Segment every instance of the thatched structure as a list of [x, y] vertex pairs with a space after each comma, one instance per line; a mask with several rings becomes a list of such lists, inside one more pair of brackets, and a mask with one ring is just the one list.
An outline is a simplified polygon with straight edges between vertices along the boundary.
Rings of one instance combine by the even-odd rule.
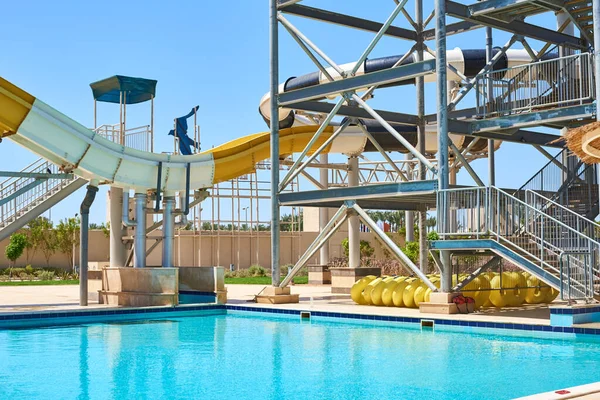
[[[563, 139], [566, 143], [567, 147], [585, 163], [588, 164], [595, 164], [600, 163], [600, 122], [594, 122], [583, 126], [569, 130]], [[590, 141], [587, 145], [588, 150], [595, 150], [599, 157], [592, 156], [583, 150], [584, 143], [594, 136], [598, 137]], [[592, 134], [593, 130], [597, 132], [597, 134]]]

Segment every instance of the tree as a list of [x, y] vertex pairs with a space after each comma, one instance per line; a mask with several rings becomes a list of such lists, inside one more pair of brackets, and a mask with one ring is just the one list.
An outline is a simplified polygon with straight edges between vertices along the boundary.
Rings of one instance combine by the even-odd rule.
[[80, 223], [79, 218], [75, 217], [60, 220], [60, 221], [55, 230], [56, 235], [56, 248], [66, 255], [68, 259], [70, 267], [73, 268], [73, 256], [75, 247], [79, 245], [79, 229]]
[[15, 265], [16, 260], [21, 256], [26, 246], [27, 242], [27, 238], [25, 234], [21, 233], [18, 233], [11, 235], [9, 243], [5, 249], [5, 254], [7, 258], [11, 261], [11, 267]]
[[28, 264], [34, 256], [37, 249], [41, 247], [44, 231], [48, 229], [52, 229], [52, 223], [45, 217], [41, 216], [27, 223], [27, 242], [26, 247], [27, 253], [26, 255]]

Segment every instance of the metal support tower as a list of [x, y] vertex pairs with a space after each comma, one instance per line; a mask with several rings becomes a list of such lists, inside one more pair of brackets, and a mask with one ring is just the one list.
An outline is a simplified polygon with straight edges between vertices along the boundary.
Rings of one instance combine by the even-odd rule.
[[270, 108], [271, 112], [270, 131], [271, 181], [271, 250], [272, 282], [273, 286], [278, 286], [280, 281], [280, 218], [278, 194], [279, 192], [279, 117], [278, 90], [279, 86], [278, 37], [278, 0], [270, 0], [270, 83], [271, 103]]

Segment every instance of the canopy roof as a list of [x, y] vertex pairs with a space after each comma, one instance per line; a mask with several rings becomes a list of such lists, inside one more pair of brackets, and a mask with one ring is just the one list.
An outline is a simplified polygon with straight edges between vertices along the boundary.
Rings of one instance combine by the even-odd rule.
[[125, 104], [134, 104], [147, 101], [154, 97], [156, 88], [157, 81], [149, 79], [131, 77], [119, 75], [116, 75], [90, 84], [93, 94], [95, 100], [103, 102], [116, 103], [120, 103], [120, 98], [121, 92], [125, 92]]

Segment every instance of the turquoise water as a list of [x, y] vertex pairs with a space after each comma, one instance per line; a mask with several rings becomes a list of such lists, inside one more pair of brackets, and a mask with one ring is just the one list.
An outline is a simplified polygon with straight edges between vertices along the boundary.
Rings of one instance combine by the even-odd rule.
[[324, 399], [506, 399], [600, 380], [600, 344], [595, 342], [550, 340], [441, 332], [319, 321], [306, 323], [299, 320], [237, 314], [113, 324], [96, 324], [38, 329], [0, 331], [0, 399]]

